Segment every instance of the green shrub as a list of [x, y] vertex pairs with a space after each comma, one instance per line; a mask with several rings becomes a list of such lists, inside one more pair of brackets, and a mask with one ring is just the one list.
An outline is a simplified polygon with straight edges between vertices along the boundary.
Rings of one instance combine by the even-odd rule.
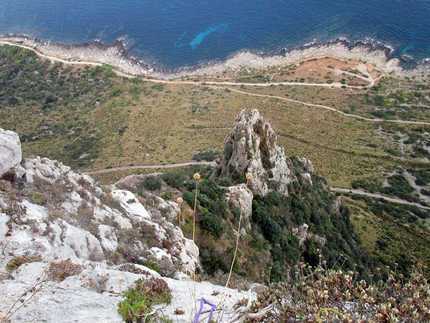
[[205, 272], [210, 275], [213, 275], [220, 270], [226, 273], [229, 269], [229, 265], [225, 256], [225, 255], [219, 253], [214, 245], [208, 244], [204, 242], [199, 246], [200, 251], [200, 255], [202, 260], [202, 265]]
[[36, 192], [32, 192], [30, 196], [31, 201], [33, 204], [42, 205], [46, 202], [46, 200], [41, 192], [40, 192], [34, 191]]
[[396, 149], [392, 148], [388, 148], [384, 151], [387, 153], [395, 156], [400, 156], [400, 154]]
[[164, 84], [162, 83], [158, 83], [150, 87], [153, 89], [160, 91], [160, 92], [163, 91], [164, 87]]
[[421, 194], [428, 196], [430, 196], [430, 190], [422, 189], [420, 190]]
[[95, 67], [91, 69], [89, 74], [91, 74], [89, 75], [93, 77], [95, 76], [101, 72], [102, 68], [101, 66], [95, 66]]
[[116, 87], [114, 88], [110, 91], [109, 96], [112, 97], [120, 96], [122, 93], [122, 89]]
[[166, 200], [168, 200], [172, 199], [173, 195], [173, 192], [171, 191], [166, 191], [161, 197]]
[[149, 176], [148, 176], [144, 179], [143, 184], [144, 188], [145, 188], [152, 191], [160, 189], [162, 185], [162, 180], [156, 176], [151, 175]]
[[195, 196], [195, 192], [191, 192], [187, 191], [185, 192], [184, 192], [182, 197], [185, 202], [192, 208], [194, 208]]
[[233, 184], [230, 178], [223, 178], [219, 177], [214, 179], [215, 181], [218, 185], [218, 186], [225, 187], [233, 186]]
[[268, 241], [272, 244], [276, 244], [280, 241], [282, 233], [282, 229], [280, 225], [275, 221], [270, 218], [268, 218], [266, 222], [266, 224], [263, 228], [263, 231], [264, 235]]
[[430, 172], [426, 169], [419, 169], [409, 168], [408, 171], [409, 172], [414, 176], [416, 177], [416, 185], [423, 186], [425, 186], [429, 184], [430, 182]]
[[180, 188], [183, 184], [186, 179], [186, 176], [182, 174], [178, 173], [166, 173], [162, 175], [161, 178], [166, 184], [174, 188]]
[[103, 65], [103, 75], [105, 78], [109, 78], [114, 76], [115, 74], [113, 70], [113, 67], [108, 65]]
[[221, 234], [224, 229], [224, 227], [219, 217], [211, 213], [208, 213], [204, 215], [202, 219], [201, 224], [202, 229], [208, 232], [217, 238], [219, 238]]
[[160, 266], [156, 263], [151, 261], [146, 261], [148, 262], [144, 262], [143, 265], [148, 268], [153, 270], [160, 274], [161, 274], [161, 270]]
[[241, 212], [241, 208], [238, 206], [236, 205], [231, 208], [231, 213], [233, 214], [234, 218], [238, 220], [240, 216]]
[[209, 162], [212, 161], [213, 161], [220, 157], [220, 152], [217, 150], [213, 150], [209, 151], [196, 153], [193, 157], [193, 160], [200, 161], [204, 160]]
[[34, 255], [28, 252], [24, 254], [24, 255], [12, 258], [7, 264], [6, 266], [6, 270], [10, 272], [11, 271], [15, 270], [23, 264], [25, 263], [29, 263], [41, 261], [41, 259], [40, 255], [34, 253]]
[[130, 287], [123, 294], [124, 299], [118, 304], [118, 311], [126, 323], [143, 323], [147, 321], [147, 317], [146, 315], [150, 313], [153, 305], [165, 303], [170, 304], [172, 298], [171, 291], [166, 282], [159, 278], [141, 279], [135, 281], [135, 288]]

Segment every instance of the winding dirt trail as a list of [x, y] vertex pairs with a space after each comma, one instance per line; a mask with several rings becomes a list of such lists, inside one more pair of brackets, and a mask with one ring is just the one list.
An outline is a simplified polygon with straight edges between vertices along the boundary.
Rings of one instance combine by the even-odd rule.
[[401, 120], [388, 120], [377, 118], [373, 119], [360, 116], [359, 115], [349, 114], [335, 108], [323, 105], [310, 103], [284, 97], [270, 95], [253, 93], [235, 89], [233, 88], [228, 88], [230, 91], [248, 95], [253, 96], [271, 98], [275, 98], [280, 100], [292, 102], [309, 106], [321, 108], [335, 112], [341, 114], [345, 116], [359, 119], [372, 122], [387, 122], [396, 123], [413, 124], [426, 125], [430, 125], [430, 122], [413, 121]]
[[381, 198], [391, 202], [408, 205], [411, 205], [416, 206], [423, 209], [430, 210], [430, 207], [424, 206], [418, 203], [411, 202], [397, 198], [388, 197], [384, 195], [372, 193], [367, 192], [355, 189], [349, 189], [333, 187], [329, 187], [332, 192], [348, 193], [351, 193], [359, 195], [362, 195], [375, 198]]
[[[220, 82], [209, 81], [207, 82], [200, 82], [177, 80], [142, 78], [143, 81], [168, 84], [180, 84], [208, 86], [218, 90], [222, 89], [225, 90], [225, 86], [239, 86], [244, 85], [250, 87], [256, 86], [260, 87], [279, 86], [307, 86], [333, 88], [344, 88], [363, 89], [360, 87], [347, 85], [336, 82], [329, 84], [324, 83], [286, 82], [264, 83], [252, 83]], [[372, 122], [385, 122], [407, 124], [430, 125], [430, 122], [399, 120], [388, 120], [377, 118], [368, 118], [353, 114], [349, 114], [337, 109], [324, 105], [309, 103], [284, 97], [269, 95], [253, 93], [228, 87], [230, 91], [246, 95], [260, 97], [275, 98], [280, 100], [287, 101], [314, 107], [326, 109], [346, 116]], [[46, 55], [42, 53], [35, 48], [5, 40], [0, 40], [0, 44], [16, 46], [34, 51], [39, 57], [72, 65], [85, 65], [102, 66], [102, 63], [82, 61], [73, 61], [65, 60], [55, 57]], [[342, 71], [342, 73], [350, 74], [360, 78], [368, 83], [367, 87], [372, 87], [376, 81], [385, 76], [385, 74], [383, 74], [377, 78], [373, 78], [367, 71], [360, 71], [368, 77], [366, 77], [348, 72]], [[137, 76], [125, 73], [113, 68], [114, 73], [119, 76], [129, 78], [133, 78]]]

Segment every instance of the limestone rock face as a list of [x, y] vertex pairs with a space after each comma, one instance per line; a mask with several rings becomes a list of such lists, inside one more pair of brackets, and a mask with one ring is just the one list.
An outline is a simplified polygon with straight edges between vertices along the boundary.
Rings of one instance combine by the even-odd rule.
[[[44, 270], [50, 265], [42, 262], [34, 262], [21, 266], [13, 273], [13, 277], [0, 281], [0, 319], [17, 300], [25, 300], [34, 293], [27, 293], [41, 276], [40, 290], [36, 293], [32, 300], [28, 302], [12, 316], [12, 322], [20, 323], [37, 322], [45, 322], [68, 323], [74, 322], [85, 323], [101, 322], [112, 323], [123, 323], [124, 321], [118, 311], [118, 303], [123, 299], [122, 293], [138, 279], [161, 278], [155, 271], [139, 265], [119, 266], [111, 268], [101, 263], [74, 263], [82, 266], [81, 274], [70, 276], [60, 282], [44, 279]], [[208, 282], [194, 282], [188, 279], [178, 280], [164, 277], [162, 278], [172, 290], [172, 301], [170, 305], [162, 304], [153, 306], [178, 323], [190, 323], [195, 316], [201, 297], [210, 298], [211, 303], [218, 304], [228, 295], [228, 301], [223, 303], [223, 322], [232, 321], [236, 314], [233, 305], [245, 298], [256, 299], [256, 293], [244, 291], [240, 292], [232, 289], [214, 285]], [[184, 311], [184, 315], [176, 315], [175, 310], [179, 308]], [[21, 295], [29, 294], [26, 299]]]
[[[131, 262], [157, 264], [161, 274], [180, 279], [163, 278], [172, 290], [172, 305], [158, 304], [163, 313], [181, 323], [190, 322], [195, 315], [200, 298], [210, 296], [211, 301], [218, 305], [227, 293], [230, 303], [223, 306], [223, 316], [228, 322], [233, 319], [238, 311], [232, 306], [245, 297], [255, 299], [255, 293], [241, 292], [203, 282], [193, 282], [188, 274], [193, 273], [199, 264], [199, 250], [194, 241], [187, 239], [175, 221], [180, 209], [177, 203], [164, 200], [148, 192], [146, 199], [152, 206], [144, 206], [140, 201], [141, 196], [136, 196], [125, 187], [101, 186], [89, 176], [75, 172], [60, 162], [38, 157], [28, 158], [20, 165], [22, 155], [17, 134], [0, 129], [0, 186], [0, 296], [0, 322], [11, 309], [19, 308], [10, 320], [14, 322], [124, 322], [116, 308], [123, 292], [139, 278], [160, 277], [158, 273], [146, 267]], [[239, 195], [248, 214], [251, 205], [248, 200], [251, 193], [245, 188], [246, 193]], [[2, 174], [13, 168], [20, 179], [13, 180], [2, 178]], [[50, 266], [55, 263], [60, 264], [54, 276], [48, 274]], [[174, 315], [177, 307], [186, 312], [181, 316]], [[67, 276], [63, 281], [56, 276], [65, 272]], [[12, 269], [6, 269], [8, 264], [18, 264]], [[25, 258], [25, 263], [15, 262]], [[222, 288], [223, 293], [214, 294]]]
[[22, 159], [21, 144], [18, 136], [15, 132], [4, 130], [0, 128], [0, 176], [1, 176], [12, 168], [12, 169], [19, 165]]
[[269, 123], [264, 121], [257, 110], [252, 110], [248, 112], [243, 110], [237, 115], [232, 131], [226, 138], [224, 142], [224, 155], [219, 167], [215, 172], [215, 176], [236, 178], [241, 176], [245, 177], [247, 173], [253, 174], [253, 179], [249, 181], [249, 186], [254, 194], [266, 195], [270, 192], [269, 181], [275, 181], [279, 183], [279, 191], [288, 196], [288, 184], [295, 178], [287, 164], [283, 148], [277, 145], [277, 136], [271, 127]]
[[140, 188], [142, 188], [145, 177], [144, 175], [130, 175], [120, 179], [120, 180], [115, 183], [115, 186], [118, 188], [131, 191], [136, 190]]
[[242, 211], [243, 222], [247, 229], [251, 229], [250, 219], [252, 215], [252, 205], [253, 195], [250, 189], [244, 184], [228, 187], [228, 192], [226, 195], [226, 200], [230, 207], [235, 206], [239, 207]]
[[[162, 189], [157, 191], [155, 194], [145, 189], [143, 193], [144, 197], [144, 201], [146, 210], [150, 213], [152, 218], [164, 218], [170, 222], [177, 221], [180, 210], [179, 204], [170, 200], [166, 200], [156, 195], [163, 195], [167, 190], [172, 192], [176, 196], [181, 196], [181, 192], [174, 188], [168, 187], [162, 187]], [[130, 175], [121, 179], [115, 183], [115, 187], [119, 188], [123, 190], [133, 191], [142, 190], [146, 175]]]
[[[45, 261], [55, 257], [69, 258], [73, 261], [105, 261], [117, 251], [127, 254], [144, 261], [164, 259], [166, 268], [172, 271], [192, 272], [199, 263], [199, 250], [195, 243], [184, 236], [182, 230], [171, 222], [176, 217], [179, 211], [177, 203], [165, 201], [158, 197], [153, 196], [155, 200], [154, 204], [164, 211], [164, 217], [145, 208], [132, 192], [112, 186], [103, 188], [90, 176], [72, 171], [70, 167], [46, 158], [33, 157], [25, 159], [20, 169], [25, 175], [25, 181], [5, 184], [10, 187], [11, 192], [19, 188], [23, 194], [4, 194], [0, 191], [0, 208], [8, 212], [0, 212], [0, 221], [11, 224], [2, 226], [4, 235], [10, 236], [8, 244], [13, 247], [15, 255], [31, 252], [38, 253]], [[0, 136], [4, 154], [1, 165], [6, 171], [17, 166], [21, 161], [20, 143], [17, 134], [10, 131], [2, 131]], [[136, 238], [126, 238], [135, 234]]]
[[312, 162], [309, 160], [303, 157], [304, 158], [299, 158], [299, 160], [303, 163], [305, 171], [309, 172], [307, 173], [312, 173], [314, 172], [314, 168]]

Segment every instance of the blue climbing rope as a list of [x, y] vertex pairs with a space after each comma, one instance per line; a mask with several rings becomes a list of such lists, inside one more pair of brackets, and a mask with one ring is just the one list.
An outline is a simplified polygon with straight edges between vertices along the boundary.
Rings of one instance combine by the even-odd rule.
[[198, 323], [199, 321], [200, 316], [203, 310], [204, 303], [210, 306], [211, 306], [210, 315], [209, 313], [208, 323], [211, 321], [213, 314], [214, 311], [216, 307], [216, 305], [211, 303], [210, 302], [206, 300], [202, 297], [200, 300], [200, 308], [194, 320], [194, 323]]

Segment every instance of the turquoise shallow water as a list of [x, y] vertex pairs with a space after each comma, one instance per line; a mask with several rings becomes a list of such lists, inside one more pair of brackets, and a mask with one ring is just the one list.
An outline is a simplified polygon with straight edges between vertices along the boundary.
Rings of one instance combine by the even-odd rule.
[[35, 0], [6, 1], [0, 0], [0, 35], [13, 34], [25, 34], [45, 41], [82, 44], [98, 40], [107, 45], [113, 44], [117, 39], [123, 40], [127, 47], [128, 54], [152, 66], [170, 68], [188, 67], [215, 60], [223, 60], [237, 51], [245, 49], [261, 52], [275, 53], [285, 48], [290, 49], [308, 44], [325, 42], [344, 37], [352, 44], [359, 40], [386, 45], [393, 49], [392, 56], [397, 58], [402, 54], [412, 55], [414, 63], [419, 63], [430, 57], [430, 1], [424, 0], [348, 0], [291, 0], [287, 1], [277, 0], [258, 1], [250, 0], [203, 0], [199, 1], [185, 0], [130, 0], [122, 2], [117, 0], [77, 0], [71, 1]]

